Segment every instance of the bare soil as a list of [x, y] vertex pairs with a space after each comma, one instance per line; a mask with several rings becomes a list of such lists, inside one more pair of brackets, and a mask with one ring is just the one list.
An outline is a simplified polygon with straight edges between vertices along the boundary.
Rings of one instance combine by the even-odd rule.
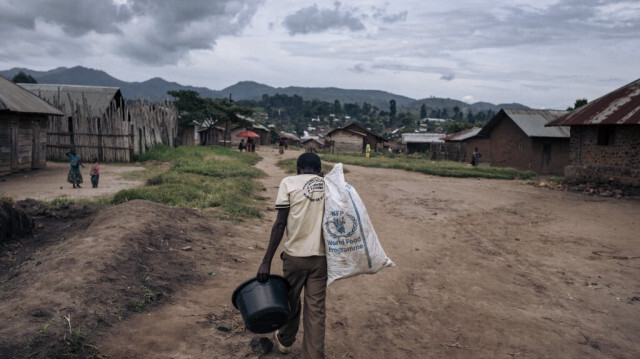
[[[524, 181], [440, 178], [402, 171], [347, 166], [346, 178], [360, 193], [385, 250], [398, 266], [370, 275], [337, 281], [328, 288], [326, 358], [640, 358], [640, 201], [599, 197], [532, 186]], [[35, 219], [35, 235], [5, 243], [0, 250], [0, 358], [47, 357], [144, 358], [279, 358], [285, 356], [270, 350], [270, 340], [244, 330], [239, 312], [231, 305], [230, 297], [237, 284], [254, 276], [268, 241], [268, 236], [275, 213], [272, 209], [278, 183], [286, 174], [275, 166], [278, 150], [264, 147], [257, 152], [264, 158], [257, 166], [266, 172], [264, 218], [237, 223], [215, 220], [215, 211], [200, 211], [139, 201], [113, 206], [45, 206], [29, 199], [18, 204]], [[0, 181], [0, 190], [18, 199], [45, 198], [61, 190], [37, 185], [42, 172], [34, 171], [18, 183]], [[93, 190], [89, 187], [64, 194], [76, 197]], [[294, 343], [291, 358], [299, 357], [299, 342]], [[66, 166], [59, 176], [57, 187], [64, 184]], [[275, 259], [273, 273], [281, 273], [280, 262]], [[296, 157], [300, 152], [288, 151], [284, 157]]]

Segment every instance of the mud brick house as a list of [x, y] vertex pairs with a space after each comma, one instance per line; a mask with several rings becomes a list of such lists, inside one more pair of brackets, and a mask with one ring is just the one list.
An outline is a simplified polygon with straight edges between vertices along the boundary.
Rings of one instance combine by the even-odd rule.
[[478, 148], [481, 155], [480, 163], [491, 163], [491, 159], [490, 142], [489, 138], [478, 136], [478, 135], [482, 128], [474, 127], [475, 128], [468, 129], [455, 133], [451, 134], [444, 138], [445, 144], [458, 144], [458, 148], [460, 155], [459, 161], [469, 163], [471, 162], [471, 158], [475, 148]]
[[369, 144], [372, 151], [376, 152], [382, 150], [386, 142], [385, 138], [369, 130], [354, 122], [345, 126], [332, 130], [325, 135], [325, 138], [329, 141], [329, 145], [332, 153], [364, 153], [367, 143]]
[[21, 170], [42, 168], [46, 166], [47, 133], [46, 133], [49, 116], [59, 117], [64, 115], [61, 111], [36, 96], [4, 78], [0, 76], [0, 176]]
[[484, 152], [482, 160], [488, 154], [491, 160], [491, 166], [500, 167], [510, 167], [522, 170], [531, 170], [541, 174], [562, 174], [569, 160], [569, 127], [564, 126], [550, 127], [545, 127], [546, 124], [567, 113], [566, 111], [525, 109], [502, 109], [478, 132], [477, 136], [489, 138], [489, 152]]
[[596, 181], [601, 182], [612, 181], [635, 186], [640, 186], [640, 79], [601, 97], [549, 123], [548, 126], [570, 126], [571, 130], [569, 163], [564, 172], [566, 179], [576, 181]]

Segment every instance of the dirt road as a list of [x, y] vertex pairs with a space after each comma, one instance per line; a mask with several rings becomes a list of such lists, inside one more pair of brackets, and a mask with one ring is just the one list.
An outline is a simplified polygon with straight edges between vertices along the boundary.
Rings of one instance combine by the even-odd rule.
[[6, 194], [18, 200], [30, 198], [37, 200], [51, 200], [57, 198], [94, 198], [115, 193], [123, 189], [138, 186], [142, 182], [122, 179], [122, 173], [146, 170], [142, 167], [105, 164], [100, 164], [101, 172], [98, 188], [92, 188], [89, 174], [90, 164], [85, 164], [85, 168], [81, 168], [84, 182], [81, 188], [74, 189], [66, 180], [69, 167], [69, 163], [53, 162], [48, 162], [45, 168], [32, 171], [26, 171], [0, 177], [0, 194]]
[[[596, 197], [537, 188], [520, 181], [440, 178], [401, 171], [347, 166], [346, 180], [356, 188], [363, 199], [384, 249], [397, 266], [373, 275], [337, 281], [329, 287], [327, 302], [327, 358], [636, 358], [640, 356], [640, 241], [640, 202]], [[279, 181], [285, 174], [274, 165], [279, 157], [276, 149], [264, 148], [258, 153], [264, 158], [257, 166], [267, 173], [265, 184], [265, 218], [238, 223], [216, 222], [204, 214], [138, 201], [94, 215], [83, 233], [69, 237], [86, 244], [95, 243], [91, 250], [62, 250], [56, 268], [48, 254], [41, 253], [39, 265], [29, 263], [18, 278], [66, 266], [77, 268], [95, 267], [93, 292], [130, 275], [104, 259], [116, 243], [135, 241], [135, 250], [147, 257], [164, 249], [159, 260], [145, 266], [147, 288], [164, 276], [165, 298], [161, 305], [98, 328], [96, 347], [111, 358], [280, 358], [279, 353], [258, 354], [251, 349], [251, 340], [260, 336], [242, 331], [239, 314], [231, 307], [230, 295], [238, 284], [254, 275], [268, 241], [268, 235], [275, 213], [271, 209]], [[5, 298], [0, 313], [6, 313], [7, 308], [30, 308], [28, 302], [14, 303]], [[48, 311], [54, 316], [79, 308], [66, 303]], [[0, 314], [0, 320], [6, 323], [19, 317]], [[290, 357], [296, 358], [300, 344], [296, 342]], [[274, 260], [273, 272], [280, 272], [280, 261]], [[171, 265], [180, 267], [180, 271], [166, 269]], [[284, 156], [296, 157], [299, 153], [288, 152]], [[76, 290], [79, 297], [89, 290]], [[44, 307], [43, 301], [30, 307]]]

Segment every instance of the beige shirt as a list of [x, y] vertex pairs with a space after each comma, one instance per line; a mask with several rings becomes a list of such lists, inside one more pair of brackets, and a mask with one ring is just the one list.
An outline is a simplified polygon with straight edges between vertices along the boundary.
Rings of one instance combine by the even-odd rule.
[[322, 225], [325, 201], [324, 192], [324, 180], [319, 176], [311, 174], [303, 174], [284, 178], [281, 182], [275, 204], [275, 209], [282, 209], [289, 208], [286, 232], [288, 237], [284, 244], [284, 251], [291, 256], [303, 257], [325, 255], [325, 247], [322, 232]]

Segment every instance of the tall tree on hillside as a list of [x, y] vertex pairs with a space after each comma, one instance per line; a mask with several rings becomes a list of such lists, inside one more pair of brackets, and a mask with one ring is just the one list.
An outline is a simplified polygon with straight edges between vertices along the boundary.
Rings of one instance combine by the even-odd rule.
[[22, 71], [21, 71], [13, 77], [12, 80], [13, 83], [37, 83], [36, 79], [31, 76], [26, 74]]
[[396, 101], [393, 99], [391, 99], [389, 103], [390, 105], [389, 109], [390, 109], [389, 113], [391, 118], [395, 118], [396, 116]]
[[420, 118], [423, 119], [427, 118], [427, 108], [425, 103], [422, 103], [420, 109]]

